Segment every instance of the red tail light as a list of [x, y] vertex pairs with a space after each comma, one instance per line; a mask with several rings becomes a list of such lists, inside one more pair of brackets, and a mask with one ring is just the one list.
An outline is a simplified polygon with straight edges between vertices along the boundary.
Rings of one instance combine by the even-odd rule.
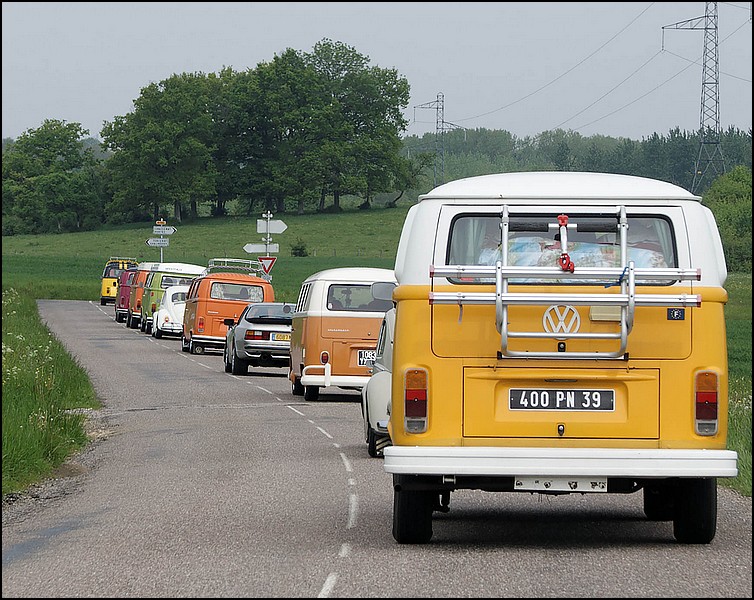
[[708, 436], [716, 434], [718, 429], [718, 405], [719, 387], [718, 374], [712, 371], [698, 371], [695, 376], [695, 430], [698, 435], [703, 435]]
[[428, 412], [428, 372], [424, 369], [410, 369], [405, 372], [404, 383], [404, 428], [407, 433], [422, 433], [427, 430]]
[[270, 336], [270, 332], [266, 331], [252, 330], [247, 330], [244, 337], [245, 340], [269, 340]]
[[151, 312], [154, 313], [156, 312], [156, 305], [157, 304], [153, 303], [151, 305]]
[[198, 317], [197, 326], [197, 332], [199, 333], [203, 333], [204, 331], [204, 326], [205, 320], [203, 316]]
[[322, 351], [320, 355], [320, 360], [322, 364], [326, 364], [329, 363], [329, 353], [326, 351]]

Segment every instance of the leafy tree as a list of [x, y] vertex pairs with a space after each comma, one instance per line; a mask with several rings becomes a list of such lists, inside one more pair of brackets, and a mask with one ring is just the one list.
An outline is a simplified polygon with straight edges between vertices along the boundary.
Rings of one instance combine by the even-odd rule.
[[81, 139], [89, 134], [79, 124], [56, 120], [45, 120], [39, 128], [28, 130], [4, 150], [2, 165], [3, 189], [3, 234], [67, 232], [93, 228], [101, 223], [103, 198], [101, 189], [93, 175], [97, 170], [92, 148], [85, 146]]
[[384, 190], [399, 167], [400, 134], [408, 125], [401, 111], [409, 104], [409, 83], [394, 70], [368, 66], [368, 59], [348, 45], [325, 38], [316, 44], [307, 58], [323, 82], [328, 95], [329, 106], [327, 127], [320, 151], [320, 158], [323, 169], [320, 184], [320, 199], [319, 210], [324, 210], [324, 198], [330, 193], [333, 197], [333, 210], [340, 210], [340, 197], [348, 193], [366, 195], [368, 203], [371, 193]]
[[153, 218], [157, 218], [171, 207], [176, 220], [181, 222], [187, 213], [193, 218], [197, 217], [199, 203], [211, 201], [215, 197], [217, 172], [213, 158], [215, 143], [215, 130], [211, 110], [217, 88], [210, 83], [215, 77], [198, 73], [175, 75], [159, 83], [154, 83], [142, 89], [133, 112], [105, 124], [102, 131], [105, 146], [115, 154], [107, 164], [112, 174], [114, 202], [135, 212], [151, 210]]
[[715, 179], [703, 197], [703, 203], [711, 209], [715, 217], [725, 250], [727, 269], [732, 272], [751, 272], [752, 260], [752, 170], [744, 166], [737, 166], [731, 170]]

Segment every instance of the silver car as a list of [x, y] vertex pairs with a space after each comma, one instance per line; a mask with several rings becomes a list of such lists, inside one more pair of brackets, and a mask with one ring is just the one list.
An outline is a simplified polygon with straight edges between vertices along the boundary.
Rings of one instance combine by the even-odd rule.
[[224, 370], [235, 375], [247, 374], [249, 366], [256, 367], [290, 367], [290, 350], [292, 315], [295, 307], [294, 303], [261, 302], [248, 304], [236, 321], [231, 318], [223, 320], [227, 327], [226, 340], [224, 352]]

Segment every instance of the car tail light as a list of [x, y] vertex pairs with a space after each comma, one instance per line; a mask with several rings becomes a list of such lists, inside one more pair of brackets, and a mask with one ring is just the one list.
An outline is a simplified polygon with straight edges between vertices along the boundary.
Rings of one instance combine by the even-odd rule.
[[156, 312], [156, 305], [157, 304], [153, 303], [151, 305], [151, 312], [154, 313]]
[[695, 374], [695, 383], [694, 387], [695, 397], [695, 430], [698, 435], [710, 436], [716, 434], [718, 429], [718, 405], [719, 387], [718, 374], [712, 371], [700, 371]]
[[269, 340], [270, 334], [268, 331], [251, 330], [247, 330], [244, 337], [245, 340]]
[[428, 372], [424, 369], [410, 369], [405, 372], [404, 383], [404, 428], [407, 433], [422, 433], [427, 430], [428, 410]]
[[204, 331], [204, 325], [205, 321], [204, 317], [200, 317], [198, 318], [197, 327], [197, 332], [199, 333], [203, 333]]
[[329, 353], [326, 351], [322, 351], [320, 355], [320, 358], [321, 364], [328, 364], [329, 362]]
[[170, 322], [170, 318], [169, 315], [165, 315], [164, 317], [164, 321], [165, 323], [169, 323]]

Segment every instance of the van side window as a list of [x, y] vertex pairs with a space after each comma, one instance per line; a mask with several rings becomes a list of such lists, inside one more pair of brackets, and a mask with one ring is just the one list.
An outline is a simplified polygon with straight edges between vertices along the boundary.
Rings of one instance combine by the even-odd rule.
[[[507, 261], [508, 266], [545, 267], [556, 267], [563, 251], [558, 230], [552, 227], [556, 218], [533, 214], [510, 216]], [[494, 265], [503, 258], [501, 221], [497, 214], [460, 216], [454, 220], [448, 244], [448, 265]], [[576, 267], [620, 267], [620, 243], [616, 219], [586, 215], [570, 214], [569, 224], [576, 224], [575, 230], [568, 229], [567, 253]], [[627, 239], [628, 260], [632, 260], [637, 268], [661, 268], [677, 266], [675, 243], [669, 220], [660, 215], [629, 217]], [[511, 279], [511, 283], [546, 283], [534, 278]], [[574, 284], [597, 283], [588, 280], [563, 280], [557, 282]], [[469, 282], [490, 282], [486, 279]]]

